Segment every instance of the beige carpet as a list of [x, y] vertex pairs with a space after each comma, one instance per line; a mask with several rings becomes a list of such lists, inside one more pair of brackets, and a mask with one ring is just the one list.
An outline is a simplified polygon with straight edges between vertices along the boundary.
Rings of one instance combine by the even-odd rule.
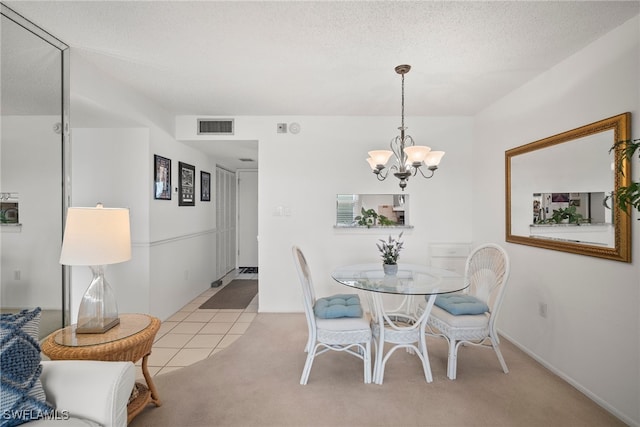
[[307, 335], [304, 314], [259, 314], [246, 333], [230, 347], [197, 364], [155, 377], [155, 382], [164, 405], [160, 407], [149, 406], [129, 425], [133, 427], [150, 426], [385, 426], [599, 426], [624, 426], [621, 422], [505, 340], [502, 340], [502, 351], [511, 372], [504, 375], [493, 351], [469, 347], [461, 349], [459, 357], [458, 380], [452, 381], [446, 378], [446, 346], [443, 340], [428, 339], [434, 382], [426, 383], [417, 357], [398, 350], [388, 362], [383, 385], [363, 385], [361, 361], [342, 353], [332, 352], [317, 357], [307, 386], [298, 385], [306, 354], [303, 350]]

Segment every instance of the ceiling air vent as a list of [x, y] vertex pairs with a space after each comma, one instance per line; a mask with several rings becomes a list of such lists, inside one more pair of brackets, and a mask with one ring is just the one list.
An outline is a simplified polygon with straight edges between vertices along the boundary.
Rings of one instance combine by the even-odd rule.
[[198, 119], [198, 135], [234, 135], [234, 119]]

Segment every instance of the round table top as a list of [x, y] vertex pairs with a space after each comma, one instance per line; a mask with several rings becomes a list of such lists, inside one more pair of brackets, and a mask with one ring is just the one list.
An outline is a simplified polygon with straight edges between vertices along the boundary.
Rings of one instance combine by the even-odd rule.
[[119, 314], [120, 323], [104, 333], [77, 334], [76, 329], [77, 325], [75, 324], [64, 328], [55, 333], [54, 339], [56, 344], [71, 347], [76, 347], [91, 346], [109, 343], [137, 334], [149, 326], [151, 322], [151, 317], [145, 314]]
[[342, 284], [356, 289], [375, 292], [406, 295], [427, 295], [451, 293], [465, 289], [468, 285], [463, 276], [448, 270], [428, 266], [399, 263], [397, 275], [385, 275], [381, 264], [358, 264], [339, 267], [332, 272], [333, 279]]

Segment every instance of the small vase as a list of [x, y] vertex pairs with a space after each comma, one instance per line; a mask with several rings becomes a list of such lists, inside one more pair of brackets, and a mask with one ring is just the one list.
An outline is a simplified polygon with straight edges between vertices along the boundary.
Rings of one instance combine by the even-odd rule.
[[396, 264], [383, 264], [383, 266], [384, 274], [387, 275], [392, 276], [397, 274], [398, 269], [398, 265]]

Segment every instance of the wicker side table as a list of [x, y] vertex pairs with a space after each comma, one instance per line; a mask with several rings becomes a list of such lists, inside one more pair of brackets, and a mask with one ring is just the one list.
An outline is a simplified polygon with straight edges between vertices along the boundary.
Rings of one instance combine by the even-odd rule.
[[76, 334], [74, 325], [61, 329], [49, 335], [42, 344], [42, 352], [52, 360], [91, 360], [114, 361], [130, 361], [134, 363], [142, 359], [142, 371], [146, 384], [136, 382], [135, 389], [137, 396], [128, 405], [128, 423], [147, 406], [151, 402], [160, 407], [162, 403], [147, 368], [147, 359], [151, 351], [153, 342], [160, 325], [160, 319], [144, 314], [120, 314], [120, 324], [103, 334]]

